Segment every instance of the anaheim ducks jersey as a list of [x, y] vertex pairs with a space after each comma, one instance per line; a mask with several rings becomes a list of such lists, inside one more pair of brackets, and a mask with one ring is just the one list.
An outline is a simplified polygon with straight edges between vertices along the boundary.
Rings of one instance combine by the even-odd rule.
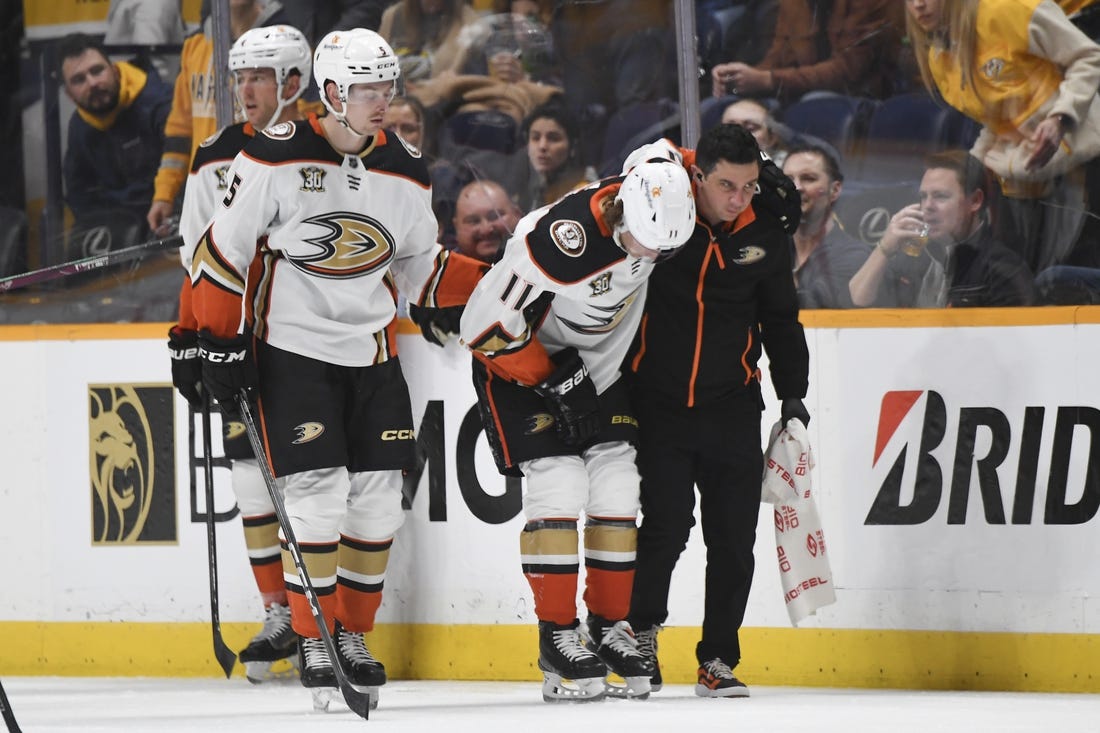
[[631, 257], [614, 241], [599, 212], [613, 202], [623, 179], [619, 177], [597, 182], [521, 219], [503, 254], [474, 290], [461, 319], [461, 338], [498, 375], [525, 385], [535, 385], [550, 375], [556, 367], [548, 356], [570, 346], [578, 349], [600, 394], [617, 380], [621, 363], [641, 317], [647, 279], [654, 267], [652, 262]]
[[254, 135], [227, 171], [227, 188], [197, 246], [192, 261], [193, 307], [199, 328], [225, 338], [238, 332], [247, 276], [253, 334], [280, 349], [342, 366], [362, 366], [383, 362], [396, 353], [394, 332], [396, 287], [413, 303], [431, 308], [464, 303], [484, 267], [473, 259], [448, 253], [436, 242], [437, 224], [431, 208], [429, 176], [419, 151], [380, 131], [365, 150], [356, 155], [339, 153], [328, 143], [319, 120], [312, 114], [307, 120], [280, 124]]
[[185, 192], [179, 227], [183, 243], [180, 249], [181, 262], [186, 272], [180, 291], [179, 327], [183, 329], [193, 330], [197, 328], [192, 306], [192, 288], [189, 274], [195, 248], [213, 213], [215, 204], [225, 195], [228, 170], [236, 155], [256, 133], [250, 122], [236, 124], [223, 129], [203, 142], [194, 157]]

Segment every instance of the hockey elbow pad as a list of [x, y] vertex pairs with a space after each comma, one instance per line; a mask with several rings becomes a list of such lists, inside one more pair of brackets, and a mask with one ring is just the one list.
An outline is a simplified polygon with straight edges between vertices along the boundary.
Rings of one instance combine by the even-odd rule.
[[567, 445], [578, 446], [586, 442], [600, 431], [601, 421], [597, 391], [586, 366], [575, 348], [570, 347], [554, 355], [557, 368], [547, 379], [533, 388], [544, 399], [555, 420], [558, 435]]

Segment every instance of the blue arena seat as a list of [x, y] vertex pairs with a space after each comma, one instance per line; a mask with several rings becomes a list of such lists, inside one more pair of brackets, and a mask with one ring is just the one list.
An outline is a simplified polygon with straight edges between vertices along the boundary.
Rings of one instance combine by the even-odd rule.
[[782, 116], [782, 121], [792, 132], [807, 135], [827, 141], [843, 156], [847, 157], [857, 149], [867, 129], [868, 122], [876, 106], [875, 100], [836, 94], [807, 96], [788, 107]]
[[598, 172], [601, 176], [617, 175], [627, 155], [641, 145], [663, 137], [668, 137], [678, 144], [680, 139], [680, 119], [678, 103], [667, 98], [652, 102], [645, 102], [618, 110], [608, 121], [601, 160]]

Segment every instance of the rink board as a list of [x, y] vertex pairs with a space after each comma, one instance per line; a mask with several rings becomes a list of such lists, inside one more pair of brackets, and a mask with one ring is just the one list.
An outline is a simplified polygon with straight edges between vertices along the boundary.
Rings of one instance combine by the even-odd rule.
[[[811, 353], [810, 431], [816, 453], [815, 485], [838, 601], [792, 630], [784, 607], [769, 506], [761, 510], [757, 544], [757, 572], [743, 633], [743, 673], [758, 684], [1100, 691], [1100, 572], [1095, 564], [1100, 452], [1100, 415], [1093, 372], [1100, 359], [1098, 308], [1005, 311], [804, 313]], [[0, 595], [0, 674], [212, 675], [201, 477], [190, 487], [187, 405], [171, 395], [162, 324], [119, 326], [33, 326], [0, 328], [0, 359], [6, 366], [0, 397], [8, 412], [0, 434], [7, 480], [0, 485], [0, 536], [5, 539], [6, 592]], [[407, 520], [396, 541], [373, 645], [398, 678], [535, 679], [533, 609], [518, 564], [519, 489], [497, 475], [477, 423], [467, 357], [455, 346], [443, 351], [427, 345], [404, 323], [400, 347], [421, 441], [430, 457], [418, 482], [409, 483]], [[222, 619], [230, 646], [241, 647], [256, 627], [258, 601], [247, 562], [226, 468], [215, 470]], [[702, 607], [703, 547], [696, 531], [676, 571], [661, 654], [667, 680], [689, 682]], [[775, 402], [767, 384], [765, 426], [775, 419]], [[132, 459], [141, 471], [118, 469]]]

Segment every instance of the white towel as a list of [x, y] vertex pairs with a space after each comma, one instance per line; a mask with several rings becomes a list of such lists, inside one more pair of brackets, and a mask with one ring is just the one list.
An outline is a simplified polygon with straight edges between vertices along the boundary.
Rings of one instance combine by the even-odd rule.
[[836, 600], [823, 531], [811, 490], [811, 477], [814, 461], [805, 426], [798, 420], [791, 420], [786, 428], [778, 421], [772, 428], [766, 453], [762, 487], [762, 501], [775, 505], [774, 524], [778, 563], [786, 607], [792, 624], [796, 626], [802, 620]]

